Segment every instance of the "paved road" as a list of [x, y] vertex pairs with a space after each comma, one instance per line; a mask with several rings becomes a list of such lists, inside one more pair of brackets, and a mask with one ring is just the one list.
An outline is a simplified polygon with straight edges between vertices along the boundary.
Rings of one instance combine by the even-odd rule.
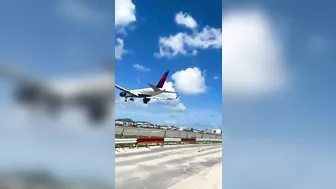
[[[195, 145], [168, 146], [162, 147], [154, 147], [150, 149], [141, 149], [125, 152], [116, 152], [115, 165], [115, 173], [116, 189], [166, 189], [182, 180], [183, 180], [200, 172], [221, 162], [222, 156], [222, 146], [219, 144], [197, 144]], [[195, 189], [193, 186], [189, 189]]]

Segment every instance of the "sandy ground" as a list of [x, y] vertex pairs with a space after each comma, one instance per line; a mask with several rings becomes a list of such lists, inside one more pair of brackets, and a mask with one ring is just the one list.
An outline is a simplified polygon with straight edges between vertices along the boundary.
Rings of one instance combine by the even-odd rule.
[[207, 170], [201, 172], [196, 175], [190, 177], [178, 183], [173, 186], [168, 188], [169, 189], [184, 189], [191, 188], [193, 185], [192, 189], [222, 189], [222, 163], [219, 163], [212, 167], [207, 169]]
[[157, 147], [127, 150], [122, 150], [116, 152], [115, 165], [115, 173], [116, 189], [190, 189], [217, 189], [221, 188], [221, 172], [222, 146], [219, 144], [200, 144], [196, 145], [189, 145], [173, 146]]

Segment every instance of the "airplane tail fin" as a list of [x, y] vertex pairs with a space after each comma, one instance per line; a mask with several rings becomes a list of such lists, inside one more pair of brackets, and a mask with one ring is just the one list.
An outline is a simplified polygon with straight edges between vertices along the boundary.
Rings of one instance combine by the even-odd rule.
[[165, 72], [164, 74], [159, 81], [156, 86], [156, 88], [162, 88], [168, 76], [169, 72], [170, 71]]

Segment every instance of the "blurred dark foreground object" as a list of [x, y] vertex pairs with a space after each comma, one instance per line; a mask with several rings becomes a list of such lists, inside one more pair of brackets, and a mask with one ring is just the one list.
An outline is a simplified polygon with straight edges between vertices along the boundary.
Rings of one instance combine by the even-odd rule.
[[54, 116], [58, 114], [62, 109], [74, 107], [84, 111], [92, 124], [97, 125], [107, 120], [113, 108], [114, 96], [114, 79], [111, 73], [111, 65], [105, 67], [107, 71], [103, 73], [85, 75], [80, 77], [60, 78], [48, 82], [40, 78], [33, 77], [22, 70], [8, 65], [0, 64], [0, 74], [1, 78], [7, 78], [15, 84], [14, 98], [20, 105], [24, 105], [32, 110], [41, 109], [46, 110], [49, 114]]
[[23, 171], [14, 173], [6, 174], [0, 174], [0, 189], [110, 189], [115, 187], [111, 186], [106, 183], [90, 180], [86, 180], [82, 179], [76, 180], [72, 179], [62, 180], [54, 178], [53, 176], [47, 173], [43, 172], [28, 172]]

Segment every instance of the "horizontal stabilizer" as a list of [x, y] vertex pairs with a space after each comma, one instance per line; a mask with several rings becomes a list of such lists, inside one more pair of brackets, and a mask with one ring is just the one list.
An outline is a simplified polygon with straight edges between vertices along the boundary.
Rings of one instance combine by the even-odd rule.
[[155, 91], [160, 91], [160, 89], [150, 83], [147, 84]]
[[165, 89], [161, 91], [164, 93], [178, 93], [176, 92], [170, 91], [166, 91]]

